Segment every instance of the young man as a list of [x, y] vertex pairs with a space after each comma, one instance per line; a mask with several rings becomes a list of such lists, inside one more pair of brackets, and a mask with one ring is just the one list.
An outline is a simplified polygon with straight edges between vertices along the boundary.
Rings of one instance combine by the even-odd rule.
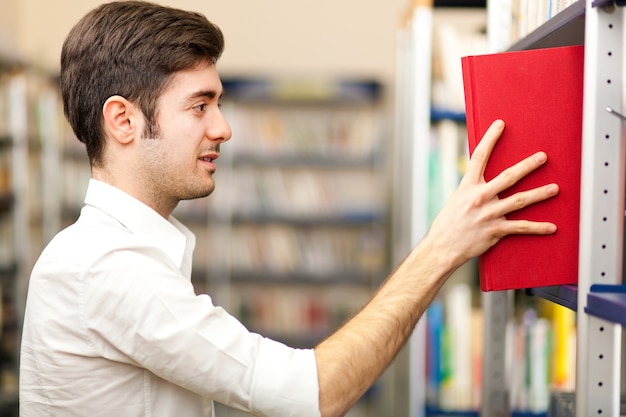
[[211, 416], [213, 400], [262, 416], [343, 416], [392, 361], [437, 291], [456, 268], [489, 248], [505, 235], [516, 233], [550, 234], [557, 230], [553, 224], [506, 220], [504, 214], [557, 194], [558, 186], [548, 185], [501, 200], [496, 195], [544, 163], [546, 155], [540, 152], [512, 167], [487, 184], [482, 177], [485, 164], [505, 124], [495, 121], [474, 153], [461, 184], [432, 225], [428, 235], [409, 254], [360, 313], [314, 349], [293, 349], [251, 333], [222, 309], [213, 305], [208, 295], [195, 295], [190, 280], [194, 236], [170, 214], [180, 200], [209, 196], [221, 144], [231, 139], [231, 131], [218, 106], [223, 89], [215, 66], [224, 46], [221, 31], [200, 15], [143, 2], [119, 2], [102, 5], [88, 14], [72, 29], [64, 43], [61, 60], [61, 86], [65, 113], [78, 138], [85, 143], [93, 172], [79, 220], [57, 235], [43, 252], [32, 273], [26, 310], [21, 353], [20, 400], [21, 416]]

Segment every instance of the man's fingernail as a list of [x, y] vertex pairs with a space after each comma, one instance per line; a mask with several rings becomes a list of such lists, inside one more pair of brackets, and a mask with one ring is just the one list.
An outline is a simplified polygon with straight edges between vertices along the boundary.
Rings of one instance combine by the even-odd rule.
[[547, 193], [550, 195], [554, 195], [558, 193], [558, 186], [554, 185], [549, 185], [547, 189]]
[[537, 163], [543, 163], [547, 160], [547, 156], [545, 153], [541, 152], [535, 155], [535, 159]]

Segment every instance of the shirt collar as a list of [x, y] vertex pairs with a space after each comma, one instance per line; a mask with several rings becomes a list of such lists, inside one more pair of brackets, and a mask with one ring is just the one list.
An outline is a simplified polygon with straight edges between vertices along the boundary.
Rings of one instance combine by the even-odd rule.
[[192, 232], [172, 216], [166, 220], [150, 207], [123, 191], [107, 183], [94, 179], [90, 179], [85, 199], [85, 204], [95, 207], [117, 220], [121, 225], [134, 234], [145, 238], [168, 255], [185, 276], [191, 276], [191, 257], [195, 244], [195, 237]]

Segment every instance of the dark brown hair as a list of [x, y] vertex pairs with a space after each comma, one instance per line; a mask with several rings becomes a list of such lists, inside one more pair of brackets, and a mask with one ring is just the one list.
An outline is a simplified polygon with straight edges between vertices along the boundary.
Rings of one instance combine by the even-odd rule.
[[138, 105], [146, 118], [147, 134], [152, 135], [159, 130], [155, 120], [156, 102], [174, 72], [193, 68], [201, 62], [216, 63], [225, 47], [221, 30], [200, 14], [181, 10], [141, 1], [121, 1], [101, 5], [84, 16], [69, 33], [62, 47], [60, 81], [65, 115], [79, 140], [86, 145], [88, 157], [92, 165], [101, 165], [104, 140], [102, 125], [102, 107], [106, 100], [113, 95], [119, 95]]

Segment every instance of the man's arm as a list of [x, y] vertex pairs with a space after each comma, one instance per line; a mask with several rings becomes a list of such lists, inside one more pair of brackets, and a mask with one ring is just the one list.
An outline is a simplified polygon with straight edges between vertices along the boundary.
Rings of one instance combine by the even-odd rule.
[[497, 195], [543, 164], [547, 156], [540, 152], [507, 169], [487, 184], [484, 179], [484, 170], [491, 152], [504, 128], [504, 122], [495, 121], [476, 148], [461, 183], [435, 219], [428, 233], [389, 277], [367, 305], [345, 325], [315, 348], [318, 372], [320, 409], [323, 417], [343, 416], [389, 365], [407, 340], [420, 317], [451, 273], [468, 260], [483, 253], [505, 236], [511, 234], [550, 234], [556, 231], [555, 224], [520, 220], [506, 220], [505, 214], [551, 197], [558, 193], [558, 185], [551, 184], [501, 199]]

